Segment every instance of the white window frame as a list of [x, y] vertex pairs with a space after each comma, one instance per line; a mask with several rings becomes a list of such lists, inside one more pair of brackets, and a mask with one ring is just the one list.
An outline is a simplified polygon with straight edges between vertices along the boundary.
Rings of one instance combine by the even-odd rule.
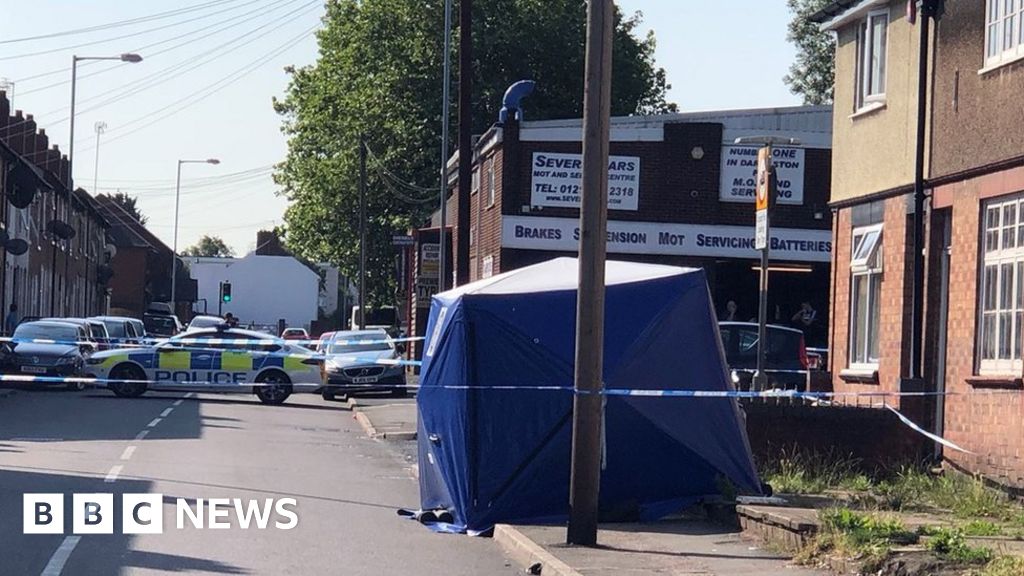
[[986, 6], [986, 13], [984, 51], [984, 65], [985, 69], [993, 68], [1019, 59], [1024, 58], [1024, 0], [985, 0]]
[[488, 190], [487, 208], [493, 207], [496, 201], [496, 194], [495, 190], [496, 186], [495, 169], [495, 160], [492, 156], [488, 163], [488, 171], [487, 176], [488, 182], [487, 186]]
[[[877, 316], [880, 325], [880, 313], [876, 315], [868, 313], [862, 328], [867, 334], [864, 339], [864, 350], [857, 350], [858, 318], [860, 311], [857, 307], [858, 300], [856, 292], [859, 278], [867, 277], [867, 310], [882, 304], [873, 300], [871, 287], [873, 282], [882, 283], [883, 255], [882, 247], [884, 242], [883, 224], [854, 228], [852, 236], [849, 323], [849, 367], [854, 370], [872, 371], [878, 368], [879, 358], [869, 356], [872, 345], [870, 338], [872, 331], [871, 318]], [[877, 339], [881, 333], [880, 327], [875, 327], [874, 332]]]
[[[889, 36], [888, 31], [890, 16], [888, 7], [882, 9], [870, 11], [857, 25], [855, 87], [855, 112], [884, 103], [886, 99], [887, 77], [887, 63]], [[884, 33], [885, 37], [881, 45], [882, 53], [877, 71], [872, 64], [874, 57], [875, 36], [873, 23], [880, 18], [885, 18]], [[877, 91], [872, 92], [871, 82], [877, 75], [880, 79]]]
[[472, 172], [471, 183], [471, 195], [475, 194], [479, 191], [480, 185], [480, 167], [475, 167]]
[[[980, 220], [981, 235], [978, 276], [976, 351], [978, 373], [985, 375], [1019, 375], [1022, 371], [1021, 351], [1024, 332], [1024, 253], [1024, 193], [992, 200], [983, 205]], [[1004, 291], [1004, 273], [1008, 267], [1011, 274], [1009, 296]], [[991, 353], [987, 353], [985, 344], [989, 322], [992, 327]], [[989, 268], [993, 269], [994, 293], [989, 301]], [[1006, 347], [1008, 354], [1001, 354], [1006, 334], [1010, 337]], [[1000, 329], [1003, 323], [1008, 321], [1009, 326], [1005, 336]], [[994, 227], [990, 228], [990, 213], [996, 216]], [[1013, 221], [1008, 220], [1007, 214], [1013, 211]]]

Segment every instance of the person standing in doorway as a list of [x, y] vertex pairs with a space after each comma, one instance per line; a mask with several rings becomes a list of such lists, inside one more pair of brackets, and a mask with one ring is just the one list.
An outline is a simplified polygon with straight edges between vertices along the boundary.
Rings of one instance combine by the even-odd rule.
[[801, 305], [800, 309], [794, 314], [791, 320], [795, 324], [806, 333], [816, 326], [816, 319], [817, 313], [815, 309], [811, 306], [810, 302], [805, 301]]
[[720, 321], [738, 321], [738, 307], [735, 301], [729, 300], [726, 305], [725, 311]]
[[18, 323], [17, 305], [13, 302], [9, 307], [9, 311], [5, 319], [4, 327], [7, 335], [12, 335]]

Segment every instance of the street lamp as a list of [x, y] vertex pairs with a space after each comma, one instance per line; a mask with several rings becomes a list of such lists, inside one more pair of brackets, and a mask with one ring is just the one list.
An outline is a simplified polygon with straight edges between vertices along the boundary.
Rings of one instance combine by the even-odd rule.
[[180, 195], [181, 165], [189, 163], [207, 164], [216, 165], [220, 163], [219, 159], [213, 158], [202, 160], [183, 160], [179, 159], [177, 162], [177, 170], [175, 200], [175, 209], [173, 235], [173, 246], [171, 278], [171, 290], [170, 301], [172, 314], [176, 314], [176, 280], [177, 272], [178, 244], [179, 213]]
[[[130, 63], [137, 63], [142, 61], [142, 56], [132, 53], [124, 53], [116, 56], [81, 56], [73, 55], [72, 62], [71, 96], [69, 126], [68, 161], [68, 188], [69, 192], [74, 190], [73, 170], [74, 162], [75, 107], [76, 100], [77, 66], [78, 62], [86, 60], [117, 60]], [[51, 315], [56, 315], [55, 305], [56, 301], [56, 245], [54, 244], [51, 266], [50, 309]], [[57, 220], [57, 204], [54, 200], [53, 211], [53, 220]]]
[[[800, 145], [799, 139], [773, 136], [752, 136], [735, 138], [734, 144], [762, 144], [764, 148], [763, 152], [766, 164], [765, 174], [768, 179], [763, 185], [767, 190], [767, 198], [765, 207], [758, 206], [758, 226], [763, 228], [764, 245], [758, 247], [760, 253], [760, 264], [758, 330], [758, 342], [756, 372], [752, 382], [754, 390], [766, 390], [768, 382], [765, 365], [767, 351], [768, 281], [769, 277], [770, 227], [771, 208], [775, 205], [775, 191], [772, 146], [776, 144], [783, 145]], [[762, 189], [759, 182], [758, 190]], [[755, 246], [760, 241], [755, 240]]]

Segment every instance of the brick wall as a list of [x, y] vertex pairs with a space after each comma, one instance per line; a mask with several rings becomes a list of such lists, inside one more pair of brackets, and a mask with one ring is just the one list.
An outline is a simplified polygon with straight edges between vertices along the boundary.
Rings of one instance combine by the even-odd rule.
[[[895, 392], [900, 390], [900, 380], [909, 364], [909, 348], [903, 344], [910, 339], [910, 295], [912, 287], [912, 259], [909, 254], [912, 243], [912, 229], [907, 211], [907, 196], [897, 196], [883, 201], [882, 278], [879, 317], [879, 362], [877, 383], [865, 383], [844, 380], [839, 374], [849, 367], [851, 291], [850, 263], [853, 231], [852, 208], [844, 208], [837, 211], [836, 235], [833, 241], [832, 325], [830, 339], [830, 367], [836, 392]], [[899, 399], [893, 398], [890, 403], [900, 405]]]

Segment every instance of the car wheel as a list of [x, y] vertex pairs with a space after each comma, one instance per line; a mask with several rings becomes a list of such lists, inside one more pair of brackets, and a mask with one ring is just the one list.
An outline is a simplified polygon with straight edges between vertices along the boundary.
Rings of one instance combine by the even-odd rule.
[[288, 378], [284, 373], [274, 370], [260, 375], [255, 382], [260, 385], [255, 387], [255, 393], [262, 403], [270, 405], [280, 405], [289, 397], [292, 391], [292, 387]]
[[323, 393], [322, 391], [322, 398], [326, 401], [331, 401], [335, 400], [336, 396], [333, 392], [324, 391]]
[[83, 382], [73, 382], [66, 385], [67, 390], [72, 391], [82, 391], [86, 389], [86, 384]]
[[120, 365], [111, 370], [108, 378], [113, 381], [107, 384], [116, 396], [124, 398], [132, 398], [139, 397], [147, 391], [148, 387], [145, 374], [140, 368], [130, 365]]

